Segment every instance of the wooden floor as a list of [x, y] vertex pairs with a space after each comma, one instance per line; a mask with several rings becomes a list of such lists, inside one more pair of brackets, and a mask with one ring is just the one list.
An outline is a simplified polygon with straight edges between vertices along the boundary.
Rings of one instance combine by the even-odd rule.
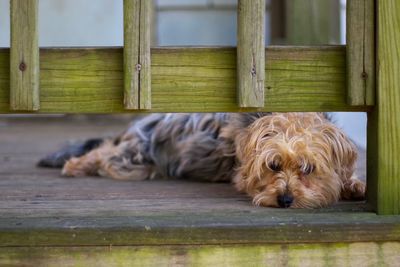
[[[255, 266], [265, 262], [265, 257], [280, 261], [289, 261], [288, 266], [302, 266], [308, 259], [309, 252], [314, 255], [310, 266], [316, 263], [334, 262], [341, 266], [341, 260], [355, 262], [355, 266], [365, 266], [361, 263], [375, 261], [394, 266], [400, 259], [398, 255], [400, 244], [391, 242], [400, 240], [400, 216], [376, 216], [364, 202], [340, 203], [329, 208], [316, 210], [297, 210], [254, 207], [248, 197], [235, 191], [230, 184], [175, 181], [161, 181], [125, 182], [102, 178], [62, 178], [57, 170], [36, 168], [35, 164], [41, 156], [56, 149], [67, 140], [111, 135], [122, 131], [126, 126], [126, 119], [109, 119], [101, 116], [90, 122], [83, 118], [75, 119], [61, 117], [45, 118], [0, 118], [0, 266], [118, 266], [117, 262], [134, 266], [163, 266], [185, 266], [178, 261], [197, 263], [193, 266], [209, 266], [216, 263], [220, 266], [247, 266], [250, 261]], [[365, 177], [364, 165], [365, 153], [361, 153], [360, 176]], [[348, 256], [354, 254], [365, 256], [359, 265], [358, 257]], [[367, 258], [371, 251], [375, 253], [373, 258]], [[290, 264], [290, 259], [295, 259], [294, 263]]]
[[85, 120], [74, 120], [55, 118], [47, 120], [0, 120], [0, 208], [3, 216], [36, 216], [84, 213], [88, 216], [106, 212], [110, 213], [130, 214], [140, 211], [155, 212], [160, 210], [171, 212], [177, 211], [224, 210], [249, 210], [253, 209], [248, 198], [236, 192], [230, 184], [220, 183], [208, 183], [176, 181], [145, 181], [141, 182], [121, 181], [98, 177], [78, 178], [66, 178], [60, 176], [60, 170], [39, 168], [35, 166], [40, 157], [54, 151], [69, 140], [76, 140], [99, 136], [104, 137], [119, 133], [128, 125], [124, 120], [115, 122], [109, 120], [101, 122], [102, 118], [98, 122], [89, 122]]
[[[0, 119], [0, 211], [3, 217], [25, 218], [35, 216], [44, 216], [79, 215], [92, 216], [100, 214], [116, 215], [121, 214], [127, 215], [139, 212], [165, 212], [169, 213], [178, 212], [216, 212], [238, 211], [248, 213], [263, 213], [266, 209], [253, 207], [248, 197], [235, 191], [231, 184], [220, 183], [208, 183], [177, 181], [146, 181], [140, 182], [120, 181], [104, 178], [68, 178], [60, 177], [60, 170], [36, 168], [35, 163], [44, 155], [55, 150], [69, 140], [77, 140], [92, 137], [106, 137], [120, 132], [126, 127], [127, 123], [124, 119], [113, 120], [107, 117], [100, 117], [94, 122], [83, 119], [57, 117], [42, 119]], [[365, 177], [365, 153], [361, 153], [359, 168], [362, 177]]]

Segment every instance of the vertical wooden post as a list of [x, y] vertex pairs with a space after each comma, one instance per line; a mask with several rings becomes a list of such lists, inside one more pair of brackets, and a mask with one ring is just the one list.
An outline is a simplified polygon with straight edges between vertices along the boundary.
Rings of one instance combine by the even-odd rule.
[[157, 46], [158, 42], [158, 19], [157, 3], [155, 2], [158, 0], [149, 0], [151, 4], [150, 10], [151, 16], [151, 46]]
[[40, 109], [39, 88], [39, 58], [38, 35], [38, 0], [11, 0], [10, 4], [11, 30], [10, 75], [10, 110], [32, 111]]
[[151, 22], [151, 1], [147, 0], [124, 0], [124, 104], [126, 109], [151, 109], [151, 65], [150, 50], [151, 36], [150, 32]]
[[347, 2], [347, 20], [346, 24], [347, 32], [347, 73], [348, 103], [351, 105], [374, 105], [375, 99], [375, 29], [374, 0], [352, 0]]
[[276, 45], [282, 44], [283, 41], [285, 37], [285, 19], [287, 15], [285, 11], [285, 1], [271, 1], [270, 4], [270, 8], [269, 12], [270, 18], [270, 23], [272, 27], [270, 29], [271, 40], [271, 44], [273, 45], [278, 44]]
[[373, 112], [369, 113], [368, 152], [368, 201], [376, 205], [377, 214], [400, 214], [400, 115], [400, 14], [400, 1], [396, 0], [379, 0], [377, 8], [378, 23], [377, 76], [377, 93], [376, 106]]
[[339, 43], [341, 33], [336, 30], [340, 28], [340, 22], [338, 19], [340, 12], [339, 0], [325, 0], [321, 1], [313, 0], [290, 0], [285, 1], [286, 7], [286, 31], [287, 43], [290, 45], [324, 45], [334, 43]]
[[238, 97], [239, 107], [264, 107], [264, 92], [265, 70], [265, 11], [266, 5], [265, 0], [238, 0], [238, 32], [237, 53]]

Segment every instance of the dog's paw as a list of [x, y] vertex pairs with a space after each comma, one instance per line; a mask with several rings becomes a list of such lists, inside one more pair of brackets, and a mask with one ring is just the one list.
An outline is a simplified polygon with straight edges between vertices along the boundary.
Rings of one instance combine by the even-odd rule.
[[357, 178], [353, 177], [344, 183], [343, 188], [342, 195], [342, 199], [351, 200], [363, 200], [365, 199], [366, 187], [365, 183]]
[[72, 158], [66, 162], [61, 172], [61, 175], [65, 177], [79, 177], [86, 176], [87, 174], [85, 170], [85, 167], [78, 158]]

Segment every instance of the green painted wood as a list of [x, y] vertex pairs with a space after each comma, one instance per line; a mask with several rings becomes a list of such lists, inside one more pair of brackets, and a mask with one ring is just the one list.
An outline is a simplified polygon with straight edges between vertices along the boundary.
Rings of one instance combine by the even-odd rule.
[[140, 67], [139, 47], [140, 17], [140, 0], [124, 0], [124, 105], [126, 109], [139, 109], [139, 73]]
[[347, 2], [347, 63], [348, 103], [352, 105], [361, 105], [365, 104], [370, 105], [374, 105], [375, 101], [375, 15], [374, 0], [353, 0]]
[[266, 243], [342, 242], [391, 241], [400, 239], [400, 216], [376, 216], [364, 202], [340, 202], [328, 208], [308, 210], [265, 208], [252, 205], [251, 198], [236, 191], [230, 183], [213, 183], [191, 182], [179, 180], [159, 180], [135, 182], [131, 181], [119, 181], [97, 177], [69, 178], [60, 177], [60, 170], [52, 169], [34, 168], [35, 164], [40, 157], [57, 148], [67, 140], [80, 140], [90, 137], [105, 137], [122, 131], [126, 126], [127, 121], [124, 122], [114, 116], [96, 116], [94, 120], [84, 120], [70, 116], [64, 118], [35, 116], [34, 118], [0, 118], [0, 246], [28, 246], [115, 245], [221, 244]]
[[367, 113], [367, 158], [367, 162], [366, 166], [367, 170], [367, 193], [366, 191], [367, 198], [367, 202], [373, 207], [377, 210], [378, 192], [378, 171], [379, 166], [378, 155], [378, 125], [377, 110]]
[[238, 0], [238, 24], [237, 47], [237, 79], [238, 101], [240, 107], [264, 107], [265, 59], [265, 9], [266, 5], [265, 0]]
[[[192, 245], [247, 244], [273, 243], [277, 244], [308, 243], [363, 242], [400, 241], [400, 216], [377, 216], [374, 212], [351, 211], [354, 205], [317, 210], [282, 210], [270, 208], [250, 208], [236, 210], [232, 208], [224, 210], [218, 207], [214, 210], [208, 206], [190, 210], [194, 203], [187, 203], [183, 200], [170, 199], [166, 205], [160, 200], [101, 200], [42, 201], [38, 200], [32, 201], [3, 201], [2, 206], [2, 216], [0, 220], [0, 247], [17, 246], [74, 246], [93, 245], [104, 246], [111, 245], [173, 245], [185, 244]], [[196, 199], [200, 204], [202, 199]], [[179, 205], [185, 209], [179, 210]], [[134, 209], [127, 207], [140, 207]]]
[[140, 11], [140, 63], [141, 67], [140, 74], [140, 96], [139, 105], [140, 109], [149, 110], [151, 109], [151, 45], [151, 23], [152, 1], [148, 0], [141, 0]]
[[376, 140], [375, 152], [371, 157], [369, 164], [373, 164], [376, 169], [376, 177], [372, 178], [376, 181], [377, 199], [376, 204], [378, 214], [400, 214], [400, 167], [399, 163], [400, 147], [400, 116], [397, 115], [400, 113], [400, 24], [400, 1], [391, 0], [389, 1], [379, 1], [377, 14], [378, 18], [378, 62], [377, 66], [378, 70], [377, 79], [377, 107], [369, 118], [373, 118], [371, 127], [376, 129], [375, 136], [371, 135], [372, 140]]
[[310, 0], [290, 0], [285, 2], [286, 6], [286, 35], [287, 43], [291, 45], [324, 45], [333, 43], [336, 44], [340, 43], [340, 34], [337, 29], [340, 29], [340, 23], [338, 19], [340, 10], [339, 1], [337, 0], [326, 0], [322, 1]]
[[151, 78], [150, 43], [151, 37], [150, 32], [151, 22], [151, 1], [135, 0], [124, 0], [124, 104], [126, 109], [151, 109]]
[[316, 244], [270, 245], [263, 245], [205, 246], [159, 246], [117, 247], [111, 245], [106, 247], [69, 247], [51, 248], [47, 247], [31, 248], [26, 247], [0, 248], [0, 265], [5, 266], [111, 266], [192, 266], [225, 266], [229, 267], [242, 266], [351, 266], [398, 266], [400, 259], [398, 252], [400, 248], [400, 242], [384, 242], [382, 243], [352, 243]]
[[[152, 48], [152, 112], [227, 112], [244, 111], [236, 106], [236, 52], [234, 48]], [[123, 53], [121, 48], [71, 49], [54, 48], [41, 50], [41, 72], [40, 76], [41, 88], [41, 113], [105, 113], [126, 112], [123, 106]], [[369, 106], [350, 106], [346, 104], [345, 48], [341, 46], [323, 47], [268, 47], [265, 52], [269, 55], [266, 63], [265, 108], [256, 110], [275, 111], [369, 111]], [[0, 113], [9, 113], [9, 49], [0, 49]]]
[[38, 0], [10, 0], [11, 32], [10, 73], [10, 109], [16, 111], [34, 111], [39, 110], [40, 106], [39, 93], [39, 59], [38, 36]]

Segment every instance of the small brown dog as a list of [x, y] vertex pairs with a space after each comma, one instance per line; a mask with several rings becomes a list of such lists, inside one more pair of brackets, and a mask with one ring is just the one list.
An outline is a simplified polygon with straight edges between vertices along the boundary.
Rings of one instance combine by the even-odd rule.
[[115, 139], [89, 140], [82, 144], [68, 147], [41, 160], [40, 166], [63, 167], [62, 174], [68, 176], [100, 175], [120, 179], [140, 180], [158, 178], [172, 178], [195, 179], [214, 181], [233, 181], [237, 189], [251, 196], [255, 205], [272, 207], [311, 208], [323, 207], [336, 202], [340, 199], [363, 199], [365, 192], [365, 184], [356, 178], [353, 173], [357, 156], [356, 148], [340, 129], [333, 124], [321, 113], [254, 113], [232, 114], [210, 113], [208, 114], [153, 114], [136, 121], [125, 133]]

